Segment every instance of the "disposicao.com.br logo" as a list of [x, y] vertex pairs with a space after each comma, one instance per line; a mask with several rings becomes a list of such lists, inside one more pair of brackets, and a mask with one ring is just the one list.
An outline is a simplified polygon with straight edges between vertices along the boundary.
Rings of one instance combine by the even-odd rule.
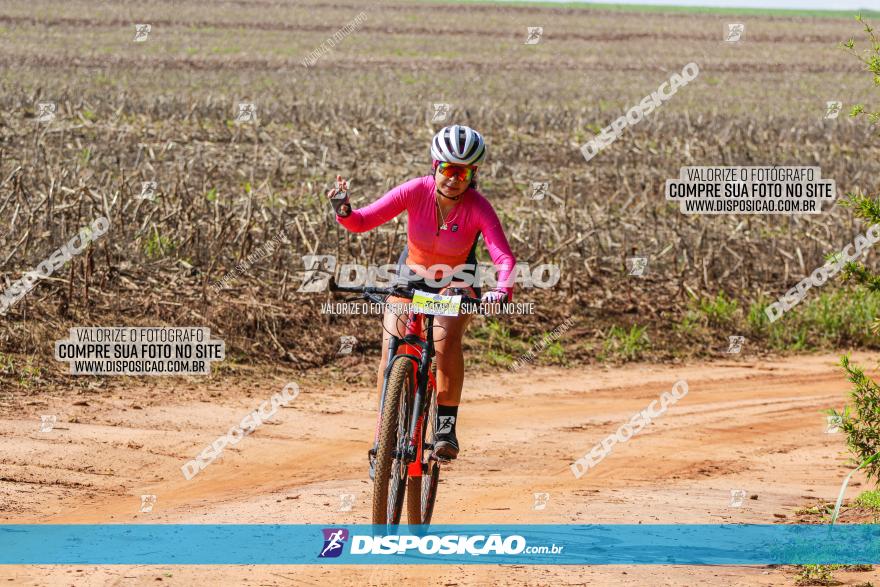
[[322, 549], [317, 558], [333, 558], [338, 557], [342, 554], [344, 545], [349, 537], [349, 531], [346, 529], [323, 529], [324, 541]]
[[[411, 551], [423, 555], [473, 555], [561, 554], [564, 547], [553, 544], [549, 546], [528, 546], [525, 538], [520, 535], [511, 535], [504, 537], [500, 534], [479, 535], [439, 534], [416, 535], [388, 535], [384, 536], [356, 535], [350, 536], [349, 555], [405, 555]], [[349, 539], [348, 529], [323, 529], [324, 543], [318, 558], [338, 557], [344, 551], [344, 545]]]

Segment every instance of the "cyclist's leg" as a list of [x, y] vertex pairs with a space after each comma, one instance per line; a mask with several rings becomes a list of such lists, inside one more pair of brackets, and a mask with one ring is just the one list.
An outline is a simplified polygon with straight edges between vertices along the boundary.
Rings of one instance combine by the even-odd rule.
[[438, 405], [457, 406], [460, 401], [463, 384], [464, 370], [464, 362], [462, 346], [462, 341], [464, 333], [473, 316], [469, 314], [455, 317], [435, 317], [435, 345], [437, 368]]
[[[464, 363], [462, 347], [463, 336], [474, 315], [470, 313], [453, 317], [435, 317], [435, 348], [438, 374], [437, 375], [438, 405], [451, 406], [459, 405], [463, 385], [464, 371]], [[482, 289], [478, 286], [470, 286], [462, 282], [452, 282], [449, 286], [442, 289], [440, 293], [447, 293], [451, 287], [455, 289], [452, 293], [461, 293], [470, 297], [479, 298]]]
[[[437, 453], [448, 458], [456, 458], [458, 451], [458, 446], [455, 431], [455, 417], [451, 421], [451, 425], [443, 425], [444, 413], [450, 414], [455, 413], [460, 402], [464, 377], [464, 360], [462, 346], [462, 338], [474, 315], [461, 315], [453, 317], [436, 317], [434, 333], [437, 370], [438, 410], [441, 422], [437, 430], [438, 434]], [[465, 288], [469, 297], [477, 297], [472, 288]]]

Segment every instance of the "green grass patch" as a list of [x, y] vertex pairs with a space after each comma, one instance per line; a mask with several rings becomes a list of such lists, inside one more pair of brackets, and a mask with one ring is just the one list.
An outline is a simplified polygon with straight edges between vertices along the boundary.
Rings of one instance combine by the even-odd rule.
[[835, 565], [805, 565], [800, 568], [800, 573], [795, 581], [795, 585], [802, 586], [813, 586], [811, 585], [825, 586], [842, 585], [843, 583], [835, 579], [831, 573]]
[[773, 8], [744, 8], [700, 6], [645, 5], [635, 4], [628, 5], [578, 2], [550, 2], [462, 0], [421, 0], [426, 3], [440, 3], [447, 4], [452, 3], [536, 7], [544, 8], [550, 11], [555, 8], [594, 10], [626, 12], [675, 13], [690, 14], [710, 14], [768, 16], [782, 16], [801, 17], [806, 16], [823, 18], [851, 18], [860, 12], [863, 16], [874, 18], [880, 17], [880, 11], [859, 9], [845, 10], [787, 9]]
[[631, 361], [640, 359], [650, 346], [650, 340], [647, 335], [647, 326], [639, 326], [634, 324], [628, 331], [618, 326], [612, 326], [606, 335], [603, 345], [603, 352], [600, 356], [600, 360], [622, 359]]
[[497, 358], [508, 357], [507, 363], [527, 350], [527, 344], [511, 334], [509, 327], [500, 320], [490, 319], [471, 328], [469, 334], [480, 341], [488, 354]]
[[726, 326], [732, 322], [739, 307], [737, 300], [728, 299], [722, 291], [717, 294], [715, 298], [703, 298], [696, 302], [696, 309], [706, 320], [710, 326]]
[[714, 297], [707, 297], [697, 298], [692, 296], [684, 315], [679, 323], [673, 325], [674, 330], [683, 334], [692, 334], [703, 328], [717, 328], [721, 327], [734, 328], [741, 314], [739, 304], [736, 300], [727, 298], [724, 292], [720, 292]]
[[167, 256], [175, 250], [176, 246], [172, 239], [164, 235], [160, 235], [158, 231], [154, 231], [152, 235], [144, 242], [143, 249], [146, 256], [152, 259]]
[[858, 288], [842, 288], [834, 291], [808, 292], [807, 299], [786, 312], [781, 318], [771, 324], [763, 309], [774, 300], [763, 298], [752, 302], [749, 308], [747, 319], [752, 331], [766, 337], [769, 345], [774, 349], [801, 350], [857, 345], [862, 345], [872, 348], [877, 348], [877, 337], [871, 333], [870, 327], [876, 316], [880, 315], [880, 295]]
[[41, 383], [43, 371], [34, 357], [27, 357], [23, 364], [20, 360], [16, 362], [11, 355], [0, 353], [0, 374], [6, 375], [10, 375], [17, 380], [19, 386], [29, 388], [34, 385]]
[[880, 511], [880, 490], [865, 491], [856, 498], [855, 503], [860, 506], [874, 510]]

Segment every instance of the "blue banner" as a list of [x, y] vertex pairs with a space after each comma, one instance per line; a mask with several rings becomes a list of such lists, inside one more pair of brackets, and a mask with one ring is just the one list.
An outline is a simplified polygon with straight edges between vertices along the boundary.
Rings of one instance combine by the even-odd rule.
[[277, 525], [190, 525], [168, 524], [73, 525], [17, 525], [0, 525], [0, 564], [280, 564], [419, 564], [636, 565], [876, 564], [880, 563], [880, 525], [472, 525], [400, 526], [393, 533], [383, 526]]

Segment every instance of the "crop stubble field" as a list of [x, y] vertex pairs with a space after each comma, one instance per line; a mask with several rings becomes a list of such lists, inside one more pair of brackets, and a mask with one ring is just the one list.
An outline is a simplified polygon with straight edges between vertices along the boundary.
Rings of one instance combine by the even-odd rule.
[[[823, 409], [840, 403], [847, 385], [831, 354], [764, 361], [759, 350], [876, 346], [864, 327], [876, 302], [847, 306], [831, 284], [809, 295], [850, 308], [831, 329], [808, 300], [772, 327], [749, 313], [794, 285], [865, 228], [846, 207], [830, 206], [819, 216], [685, 216], [663, 200], [663, 184], [685, 165], [817, 165], [845, 191], [877, 192], [877, 132], [860, 119], [823, 120], [826, 101], [871, 102], [870, 76], [835, 45], [861, 33], [851, 19], [748, 14], [744, 16], [471, 5], [251, 1], [54, 3], [11, 0], [0, 5], [0, 272], [8, 286], [98, 216], [111, 218], [111, 231], [11, 309], [0, 329], [0, 402], [5, 452], [0, 458], [0, 513], [17, 523], [136, 522], [366, 523], [369, 491], [364, 457], [375, 416], [371, 385], [380, 332], [376, 317], [322, 317], [323, 294], [298, 294], [304, 254], [335, 254], [344, 262], [385, 263], [395, 259], [405, 240], [404, 219], [356, 237], [335, 226], [323, 196], [336, 172], [352, 179], [354, 204], [363, 205], [406, 179], [428, 172], [428, 103], [451, 102], [454, 121], [473, 125], [487, 137], [490, 153], [479, 184], [499, 212], [519, 261], [561, 265], [561, 283], [550, 290], [517, 290], [517, 300], [536, 301], [537, 313], [473, 327], [462, 421], [463, 457], [445, 475], [437, 510], [443, 522], [663, 523], [820, 522], [805, 506], [824, 507], [846, 473], [842, 440], [823, 433]], [[435, 568], [143, 567], [58, 567], [4, 567], [2, 577], [19, 584], [189, 584], [209, 573], [214, 582], [276, 584], [482, 584], [499, 583], [551, 584], [792, 585], [793, 570], [758, 567], [468, 567], [441, 574]], [[52, 344], [74, 325], [206, 325], [227, 344], [227, 358], [208, 379], [70, 378], [52, 357]], [[304, 389], [302, 400], [194, 480], [183, 482], [178, 469], [244, 410], [288, 381], [291, 373]], [[646, 435], [620, 448], [596, 473], [576, 481], [569, 463], [679, 376], [692, 382], [692, 395]], [[578, 147], [691, 60], [700, 66], [700, 76], [588, 163]], [[545, 352], [536, 363], [563, 362], [578, 370], [539, 367], [526, 377], [499, 370], [571, 314], [575, 323], [562, 339], [562, 355]], [[289, 240], [219, 293], [213, 284], [286, 226]], [[609, 327], [646, 326], [652, 342], [637, 356], [609, 352]], [[365, 23], [308, 69], [300, 61], [363, 10]], [[648, 357], [656, 362], [613, 370], [581, 365], [604, 353], [612, 360]], [[722, 361], [692, 362], [722, 354], [729, 333], [748, 336], [742, 355]], [[647, 277], [627, 276], [625, 257], [649, 256]], [[233, 122], [238, 102], [256, 103], [257, 124]], [[42, 413], [56, 413], [62, 423], [51, 436], [34, 432]], [[747, 24], [741, 44], [721, 42], [728, 21]], [[338, 358], [338, 336], [357, 333], [358, 353]], [[738, 511], [726, 506], [732, 487], [757, 495]], [[57, 120], [37, 123], [35, 103], [56, 101]], [[339, 492], [356, 493], [358, 502], [348, 515], [336, 512]], [[136, 513], [143, 492], [160, 496], [153, 515]], [[530, 508], [535, 491], [549, 491], [552, 502], [544, 514]], [[531, 181], [550, 181], [550, 198], [529, 198]], [[147, 42], [133, 43], [134, 22], [153, 25]], [[528, 25], [545, 27], [540, 44], [523, 45]], [[141, 181], [158, 183], [156, 201], [140, 201]], [[875, 573], [836, 572], [849, 585], [877, 577]], [[843, 521], [866, 521], [847, 508]], [[493, 368], [476, 374], [477, 358]], [[867, 365], [877, 353], [856, 356]]]
[[[11, 310], [0, 344], [0, 351], [45, 357], [50, 329], [115, 320], [209, 325], [225, 336], [232, 358], [285, 360], [300, 368], [325, 365], [335, 353], [337, 336], [301, 336], [316, 325], [353, 320], [352, 330], [378, 329], [374, 319], [321, 317], [315, 295], [297, 294], [304, 253], [337, 254], [340, 262], [390, 263], [405, 240], [403, 218], [365, 235], [351, 236], [334, 224], [322, 196], [337, 171], [352, 180], [355, 205], [364, 205], [392, 186], [428, 170], [428, 102], [451, 102], [454, 121], [476, 126], [487, 137], [490, 153], [479, 186], [498, 209], [520, 262], [560, 264], [561, 283], [551, 290], [520, 290], [520, 299], [538, 303], [536, 316], [510, 318], [511, 335], [525, 340], [572, 313], [578, 318], [567, 358], [587, 361], [610, 325], [650, 324], [657, 329], [682, 317], [693, 297], [725, 292], [746, 310], [750, 300], [778, 296], [857, 232], [850, 211], [837, 205], [818, 216], [685, 216], [662, 198], [663, 183], [685, 165], [819, 165], [841, 192], [871, 190], [878, 162], [874, 130], [861, 120], [822, 120], [826, 100], [839, 99], [847, 106], [869, 95], [870, 78], [835, 44], [859, 33], [856, 23], [842, 19], [746, 17], [747, 33], [738, 45], [720, 41], [728, 16], [430, 4], [377, 5], [261, 2], [183, 3], [100, 3], [9, 2], [0, 11], [2, 75], [0, 190], [4, 276], [11, 281], [38, 263], [79, 228], [103, 213], [113, 221], [109, 235]], [[587, 164], [577, 147], [691, 60], [700, 66], [699, 77]], [[719, 333], [675, 332], [653, 337], [652, 355], [664, 357], [712, 352]], [[287, 224], [289, 242], [218, 294], [209, 287]], [[300, 60], [363, 10], [365, 23], [309, 69]], [[643, 280], [626, 276], [625, 257], [648, 255], [651, 268]], [[58, 103], [58, 118], [47, 125], [36, 122], [33, 111], [40, 100]], [[258, 124], [234, 124], [235, 104], [256, 103]], [[549, 181], [552, 196], [540, 202], [529, 199], [531, 181]], [[748, 336], [759, 347], [773, 329], [750, 320]], [[159, 184], [155, 202], [138, 200], [142, 180]], [[133, 43], [135, 21], [153, 24], [148, 42]], [[820, 344], [871, 344], [859, 331]], [[523, 45], [527, 25], [545, 29], [540, 45]], [[514, 353], [502, 344], [497, 357]]]
[[[646, 356], [669, 358], [716, 353], [728, 334], [746, 334], [756, 350], [809, 339], [813, 346], [873, 345], [862, 326], [819, 337], [794, 321], [772, 328], [748, 310], [783, 293], [863, 229], [843, 206], [830, 206], [819, 216], [685, 216], [663, 198], [663, 183], [686, 165], [818, 165], [842, 192], [875, 190], [879, 161], [875, 130], [861, 119], [823, 120], [826, 100], [840, 100], [847, 107], [870, 98], [870, 76], [836, 44], [861, 33], [857, 22], [841, 18], [642, 13], [587, 9], [425, 4], [295, 3], [245, 0], [213, 3], [5, 2], [0, 10], [0, 248], [0, 268], [7, 282], [22, 276], [96, 216], [109, 216], [112, 229], [64, 272], [43, 283], [8, 314], [0, 336], [0, 352], [51, 364], [51, 340], [74, 324], [206, 324], [226, 340], [232, 363], [279, 359], [296, 368], [322, 367], [333, 360], [342, 330], [364, 334], [363, 349], [376, 353], [379, 327], [372, 317], [327, 317], [318, 312], [325, 295], [297, 293], [305, 254], [336, 254], [341, 262], [391, 263], [405, 242], [404, 217], [366, 235], [349, 235], [334, 223], [323, 196], [337, 172], [352, 179], [354, 205], [365, 205], [393, 186], [429, 170], [427, 144], [439, 125], [427, 122], [429, 102], [452, 103], [454, 121], [476, 126], [487, 138], [490, 152], [478, 186], [500, 213], [519, 262], [560, 264], [561, 282], [551, 290], [519, 290], [519, 301], [536, 301], [537, 315], [507, 318], [501, 337], [485, 331], [495, 366], [515, 358], [529, 340], [574, 315], [575, 323], [564, 352], [567, 363], [593, 360], [611, 326], [647, 325], [653, 342]], [[588, 163], [578, 147], [691, 60], [700, 66], [699, 77]], [[740, 305], [730, 320], [703, 320], [704, 330], [674, 328], [699, 299], [714, 299], [721, 291]], [[220, 293], [210, 286], [286, 225], [289, 241]], [[308, 69], [301, 59], [363, 11], [364, 24]], [[634, 254], [650, 258], [646, 278], [628, 277], [624, 260]], [[34, 120], [35, 102], [56, 101], [58, 118], [47, 125]], [[233, 122], [238, 102], [256, 103], [257, 124]], [[747, 24], [742, 43], [722, 42], [727, 21]], [[538, 202], [529, 198], [531, 181], [549, 181], [551, 196]], [[538, 45], [524, 45], [527, 26], [544, 26], [544, 37]], [[138, 199], [142, 181], [158, 184], [155, 202]], [[134, 22], [153, 25], [147, 42], [134, 43]], [[56, 364], [39, 375], [50, 380], [61, 370]], [[15, 369], [0, 376], [14, 384]]]

